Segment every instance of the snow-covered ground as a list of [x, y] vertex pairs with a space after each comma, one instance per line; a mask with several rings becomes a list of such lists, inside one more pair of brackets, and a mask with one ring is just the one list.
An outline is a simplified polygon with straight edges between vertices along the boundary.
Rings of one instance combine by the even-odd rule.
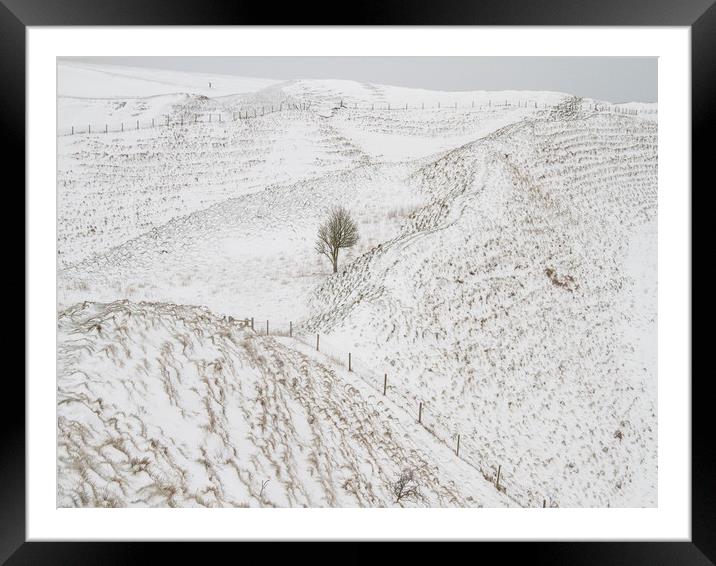
[[[272, 81], [64, 63], [58, 66], [58, 357], [58, 505], [451, 506], [656, 506], [657, 451], [656, 308], [657, 113], [655, 104], [614, 104], [543, 92], [443, 93], [340, 81]], [[360, 242], [341, 256], [337, 275], [313, 249], [317, 226], [335, 204], [348, 207], [358, 223]], [[407, 467], [416, 471], [421, 497], [397, 502], [391, 489], [395, 479]], [[68, 126], [85, 123], [129, 124], [121, 131], [67, 134]], [[222, 114], [222, 122], [190, 118]], [[251, 107], [251, 119], [233, 119]]]

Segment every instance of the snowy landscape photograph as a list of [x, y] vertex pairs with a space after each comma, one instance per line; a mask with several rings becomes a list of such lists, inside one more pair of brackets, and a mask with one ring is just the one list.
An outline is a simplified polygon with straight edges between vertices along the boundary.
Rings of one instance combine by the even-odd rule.
[[284, 57], [57, 58], [57, 507], [345, 507], [624, 508], [657, 506], [657, 200], [658, 144], [657, 65], [656, 58]]

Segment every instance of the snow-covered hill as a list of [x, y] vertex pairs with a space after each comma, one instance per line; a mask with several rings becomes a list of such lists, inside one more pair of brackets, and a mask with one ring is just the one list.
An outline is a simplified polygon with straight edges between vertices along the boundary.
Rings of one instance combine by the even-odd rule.
[[325, 334], [378, 374], [389, 371], [402, 388], [438, 414], [448, 415], [456, 430], [472, 440], [476, 460], [503, 462], [506, 476], [522, 488], [523, 496], [537, 500], [547, 492], [562, 505], [626, 506], [656, 504], [656, 128], [648, 121], [578, 112], [514, 125], [459, 148], [415, 174], [430, 203], [410, 216], [399, 236], [361, 256], [337, 276], [329, 279], [312, 296], [310, 310], [316, 313], [306, 324], [307, 331]]
[[57, 64], [57, 96], [63, 98], [102, 99], [115, 99], [138, 98], [181, 93], [209, 96], [220, 96], [254, 92], [265, 88], [280, 81], [275, 80], [240, 77], [229, 75], [186, 72], [135, 66], [107, 65], [61, 60]]
[[[130, 122], [126, 131], [58, 136], [59, 488], [59, 505], [176, 505], [391, 506], [390, 480], [405, 467], [420, 469], [424, 498], [409, 504], [440, 506], [486, 505], [649, 506], [656, 505], [656, 230], [657, 148], [656, 105], [635, 103], [617, 105], [555, 93], [506, 92], [439, 93], [341, 81], [236, 81], [207, 94], [200, 87], [207, 77], [154, 76], [122, 70], [113, 80], [120, 98], [60, 98], [61, 121]], [[317, 226], [334, 205], [347, 206], [358, 223], [360, 243], [341, 256], [337, 275], [313, 249]], [[275, 111], [234, 121], [235, 112], [264, 105]], [[271, 337], [247, 329], [241, 320], [253, 317], [261, 330], [268, 319]], [[161, 118], [170, 125], [131, 130], [131, 123]], [[491, 485], [498, 468], [511, 499]], [[382, 375], [389, 374], [388, 396], [381, 396]], [[415, 423], [421, 401], [424, 427]], [[344, 368], [350, 351], [354, 370]], [[320, 353], [312, 346], [320, 333]], [[190, 119], [212, 115], [213, 122]], [[454, 454], [459, 433], [460, 458]]]
[[[234, 319], [216, 317], [205, 308], [121, 301], [109, 304], [81, 303], [59, 315], [58, 436], [58, 506], [270, 506], [506, 506], [510, 502], [479, 474], [392, 403], [357, 382], [349, 380], [347, 374], [273, 338], [261, 337]], [[391, 486], [405, 469], [413, 470], [421, 496], [397, 502]]]

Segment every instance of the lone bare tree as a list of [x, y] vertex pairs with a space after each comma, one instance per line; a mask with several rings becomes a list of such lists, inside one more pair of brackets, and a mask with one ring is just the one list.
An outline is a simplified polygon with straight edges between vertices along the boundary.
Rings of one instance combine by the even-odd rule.
[[332, 210], [328, 218], [319, 228], [315, 248], [317, 252], [325, 256], [331, 261], [333, 268], [333, 273], [336, 273], [338, 269], [338, 256], [340, 248], [348, 248], [354, 246], [358, 240], [358, 231], [356, 223], [351, 217], [349, 212], [343, 207], [338, 206]]

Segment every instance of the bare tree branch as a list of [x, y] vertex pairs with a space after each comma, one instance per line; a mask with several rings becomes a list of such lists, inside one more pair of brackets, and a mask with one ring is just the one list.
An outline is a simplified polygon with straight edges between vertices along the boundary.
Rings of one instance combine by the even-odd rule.
[[396, 503], [398, 503], [402, 500], [407, 499], [419, 499], [421, 496], [415, 472], [413, 469], [405, 468], [391, 486], [392, 492], [396, 499]]

